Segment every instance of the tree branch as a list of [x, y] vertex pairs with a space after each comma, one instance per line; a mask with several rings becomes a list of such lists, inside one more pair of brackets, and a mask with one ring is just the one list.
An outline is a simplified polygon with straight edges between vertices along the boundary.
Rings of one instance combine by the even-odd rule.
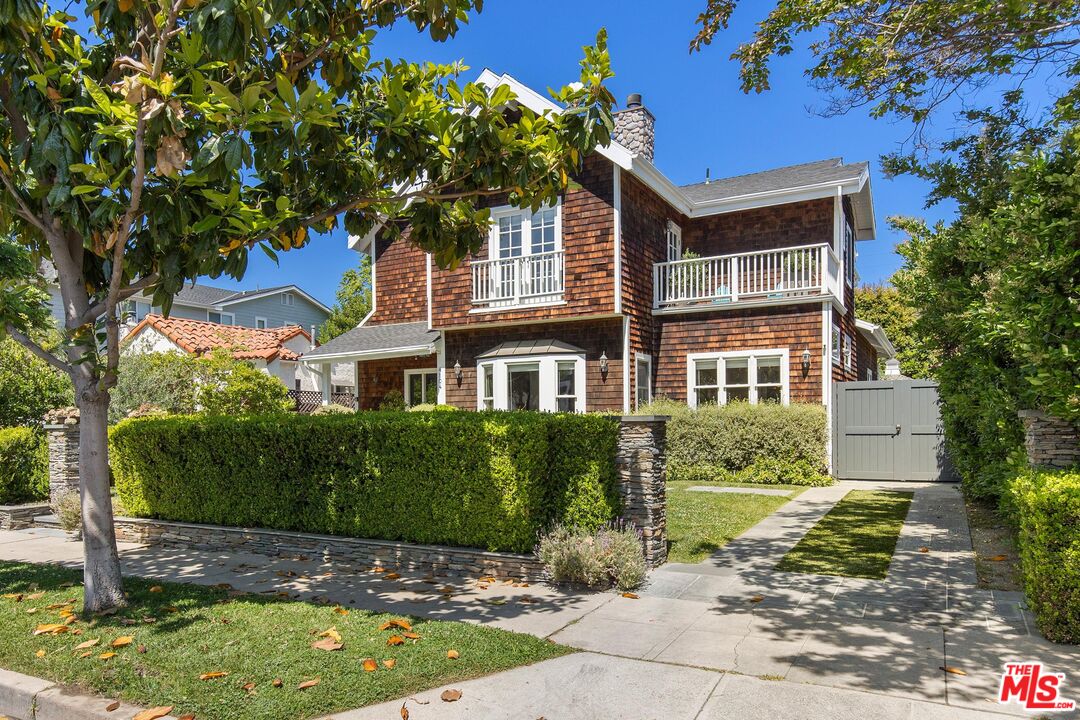
[[[152, 273], [137, 281], [132, 283], [121, 289], [118, 293], [118, 303], [124, 301], [158, 281], [159, 277], [158, 273]], [[95, 304], [86, 311], [77, 321], [79, 326], [96, 321], [100, 317], [105, 314], [107, 308], [104, 300]]]
[[56, 369], [70, 376], [72, 368], [69, 364], [65, 363], [43, 349], [36, 343], [9, 323], [6, 326], [7, 333], [17, 342], [38, 358], [46, 362]]

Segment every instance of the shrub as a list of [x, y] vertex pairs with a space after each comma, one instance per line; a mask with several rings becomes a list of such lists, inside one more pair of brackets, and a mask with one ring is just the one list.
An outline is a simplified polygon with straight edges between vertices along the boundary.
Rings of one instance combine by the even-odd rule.
[[641, 584], [647, 575], [640, 534], [633, 529], [619, 525], [602, 527], [595, 531], [558, 525], [541, 537], [536, 552], [553, 581], [579, 583], [595, 588], [614, 585], [621, 590], [630, 590]]
[[117, 491], [126, 510], [134, 516], [231, 526], [247, 526], [523, 552], [532, 551], [539, 531], [557, 522], [593, 529], [617, 516], [619, 509], [615, 452], [619, 424], [603, 416], [530, 413], [367, 412], [347, 415], [226, 418], [201, 416], [131, 419], [116, 425], [111, 432], [112, 464]]
[[68, 532], [73, 532], [81, 529], [82, 513], [80, 493], [74, 489], [65, 489], [57, 492], [55, 497], [50, 501], [50, 509], [56, 517], [62, 529]]
[[392, 389], [385, 394], [379, 405], [379, 410], [388, 411], [398, 411], [407, 409], [403, 394], [400, 390]]
[[0, 429], [0, 504], [15, 504], [27, 502], [40, 501], [47, 498], [49, 493], [48, 464], [47, 446], [43, 433], [35, 429], [22, 427]]
[[200, 357], [172, 352], [123, 356], [118, 381], [110, 406], [110, 420], [117, 422], [142, 406], [152, 406], [172, 414], [191, 414], [199, 411], [216, 415], [262, 414], [292, 410], [293, 404], [288, 397], [288, 390], [280, 380], [256, 369], [249, 363], [234, 359], [223, 351], [217, 351], [208, 356]]
[[414, 412], [446, 412], [459, 411], [458, 407], [450, 405], [440, 404], [423, 403], [409, 407], [408, 410]]
[[312, 411], [311, 415], [335, 415], [352, 414], [356, 411], [341, 405], [331, 403], [326, 405], [321, 405]]
[[[797, 464], [797, 468], [809, 467], [817, 473], [824, 472], [827, 466], [826, 451], [826, 415], [823, 406], [810, 404], [794, 404], [790, 405], [734, 403], [722, 406], [712, 405], [694, 409], [675, 401], [660, 399], [643, 408], [641, 414], [671, 415], [667, 430], [667, 454], [670, 478], [684, 479], [696, 473], [709, 475], [743, 471], [762, 459]], [[787, 471], [788, 476], [798, 476], [798, 471]]]
[[1058, 471], [1030, 470], [1017, 475], [1007, 484], [1007, 504], [1018, 526], [1018, 543], [1026, 595], [1039, 627], [1046, 638], [1054, 642], [1080, 644], [1080, 469]]
[[0, 339], [0, 427], [19, 426], [40, 426], [43, 417], [47, 411], [72, 404], [73, 396], [70, 380], [45, 362], [35, 357], [11, 338]]

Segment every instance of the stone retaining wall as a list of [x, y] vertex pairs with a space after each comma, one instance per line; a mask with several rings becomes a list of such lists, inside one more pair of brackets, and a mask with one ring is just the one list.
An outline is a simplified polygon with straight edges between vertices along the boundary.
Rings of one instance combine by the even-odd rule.
[[1080, 432], [1077, 427], [1067, 420], [1034, 410], [1026, 410], [1018, 412], [1025, 428], [1025, 446], [1029, 464], [1035, 467], [1063, 468], [1080, 465]]
[[24, 528], [32, 526], [34, 518], [50, 512], [49, 503], [34, 503], [21, 505], [6, 505], [0, 506], [0, 530], [11, 530]]
[[366, 568], [379, 567], [428, 572], [438, 576], [487, 576], [535, 581], [543, 578], [543, 567], [533, 556], [490, 552], [474, 549], [322, 535], [274, 530], [225, 527], [149, 519], [118, 517], [115, 521], [117, 540], [182, 548], [197, 548], [223, 552], [243, 551], [275, 557], [295, 557], [299, 556]]

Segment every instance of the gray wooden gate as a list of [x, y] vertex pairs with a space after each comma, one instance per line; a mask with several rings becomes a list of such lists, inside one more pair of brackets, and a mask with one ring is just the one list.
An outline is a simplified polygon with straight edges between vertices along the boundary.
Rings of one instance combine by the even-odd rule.
[[955, 479], [945, 453], [943, 430], [941, 424], [936, 383], [925, 380], [900, 380], [892, 381], [835, 382], [833, 392], [833, 430], [832, 434], [833, 474], [840, 479], [890, 480], [905, 481], [951, 481]]

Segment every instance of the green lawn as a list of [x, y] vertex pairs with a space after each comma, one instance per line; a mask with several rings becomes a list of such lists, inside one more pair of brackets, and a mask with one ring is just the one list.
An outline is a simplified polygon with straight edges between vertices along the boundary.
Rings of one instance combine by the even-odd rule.
[[886, 577], [898, 537], [914, 495], [910, 492], [854, 490], [846, 494], [785, 556], [775, 569], [782, 571], [877, 579]]
[[[130, 607], [110, 617], [81, 617], [81, 574], [57, 567], [0, 562], [0, 667], [73, 685], [109, 697], [149, 706], [174, 705], [174, 716], [193, 712], [198, 719], [310, 718], [408, 695], [422, 690], [562, 655], [569, 649], [531, 636], [455, 622], [412, 620], [412, 631], [421, 636], [390, 648], [386, 640], [401, 629], [380, 630], [380, 625], [394, 617], [255, 595], [230, 596], [228, 590], [126, 579]], [[61, 623], [65, 605], [74, 608], [76, 619], [62, 635], [32, 635], [39, 624]], [[333, 628], [340, 634], [343, 648], [334, 652], [311, 648], [320, 633]], [[123, 635], [133, 638], [130, 644], [114, 649], [109, 644]], [[379, 663], [376, 672], [366, 672], [362, 664], [367, 657]], [[227, 676], [200, 681], [201, 674], [227, 671]], [[301, 691], [297, 685], [316, 677], [320, 684]], [[78, 644], [98, 639], [93, 647], [76, 651]], [[383, 666], [383, 660], [396, 660], [392, 670]], [[448, 650], [456, 650], [460, 659], [448, 659]], [[101, 659], [103, 652], [116, 652], [115, 657]]]
[[[668, 482], [667, 487], [667, 517], [666, 526], [669, 543], [669, 562], [697, 563], [805, 490], [805, 487], [736, 483]], [[690, 492], [687, 487], [705, 485], [766, 488], [792, 491], [790, 497]]]

